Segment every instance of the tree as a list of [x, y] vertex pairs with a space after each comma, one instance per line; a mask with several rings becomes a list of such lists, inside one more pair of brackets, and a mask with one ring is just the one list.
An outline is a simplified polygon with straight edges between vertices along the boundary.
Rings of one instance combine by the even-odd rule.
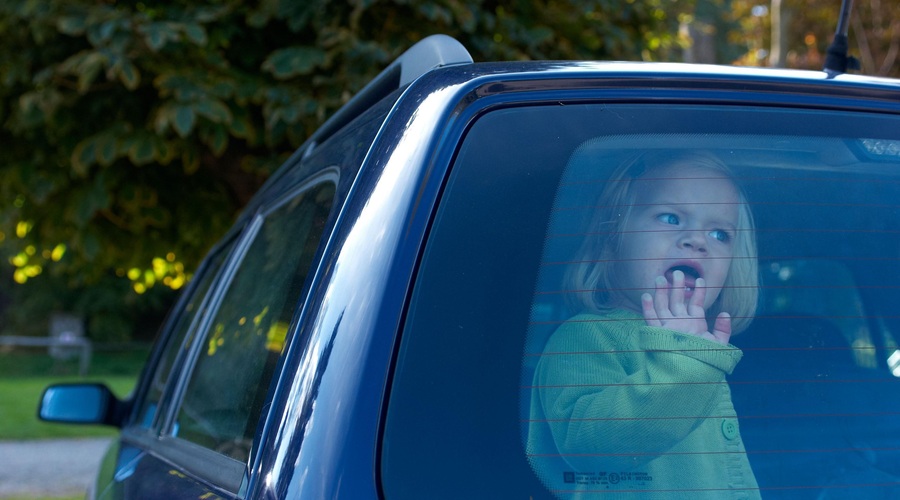
[[851, 20], [851, 32], [857, 47], [862, 69], [868, 73], [885, 76], [900, 77], [900, 3], [895, 1], [871, 0], [857, 0], [859, 5]]
[[728, 64], [740, 56], [746, 49], [739, 44], [728, 43], [728, 36], [740, 27], [732, 13], [731, 0], [696, 0], [692, 10], [681, 15], [682, 29], [688, 33], [688, 44], [684, 52], [684, 61], [691, 63], [716, 64]]
[[[742, 21], [741, 29], [733, 33], [733, 39], [746, 41], [749, 50], [739, 61], [745, 64], [774, 66], [818, 70], [823, 68], [827, 48], [832, 41], [838, 22], [841, 0], [771, 0], [771, 4], [764, 0], [735, 0], [735, 13]], [[851, 12], [849, 38], [851, 55], [858, 57], [861, 63], [861, 72], [870, 75], [900, 77], [900, 3], [895, 1], [873, 0], [854, 0]], [[778, 40], [779, 33], [783, 39]]]
[[73, 311], [88, 317], [88, 333], [96, 339], [124, 339], [132, 336], [137, 316], [160, 310], [171, 300], [171, 292], [183, 286], [207, 248], [225, 232], [239, 211], [265, 179], [317, 126], [403, 50], [429, 34], [444, 33], [460, 38], [478, 60], [557, 59], [667, 59], [677, 56], [675, 20], [666, 13], [686, 11], [688, 0], [649, 0], [632, 2], [573, 0], [524, 0], [504, 2], [481, 0], [352, 0], [347, 2], [267, 0], [252, 4], [231, 0], [144, 2], [140, 1], [48, 0], [0, 4], [0, 135], [4, 150], [0, 170], [0, 250], [7, 258], [15, 285], [6, 291], [17, 305], [9, 310], [15, 328], [25, 329], [52, 308]]

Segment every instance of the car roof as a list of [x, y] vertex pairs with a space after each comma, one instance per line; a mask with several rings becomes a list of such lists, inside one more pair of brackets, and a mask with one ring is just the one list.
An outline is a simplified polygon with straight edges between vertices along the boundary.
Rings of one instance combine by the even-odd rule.
[[831, 87], [848, 89], [853, 88], [866, 89], [875, 95], [885, 91], [896, 101], [896, 92], [900, 91], [900, 80], [856, 74], [843, 74], [835, 75], [822, 71], [775, 68], [699, 64], [685, 63], [606, 61], [523, 61], [519, 62], [486, 62], [432, 69], [432, 72], [455, 73], [471, 80], [486, 78], [496, 78], [502, 75], [503, 79], [568, 78], [627, 78], [633, 80], [658, 79], [663, 80], [685, 80], [730, 82], [792, 82], [800, 86], [813, 85], [823, 88]]

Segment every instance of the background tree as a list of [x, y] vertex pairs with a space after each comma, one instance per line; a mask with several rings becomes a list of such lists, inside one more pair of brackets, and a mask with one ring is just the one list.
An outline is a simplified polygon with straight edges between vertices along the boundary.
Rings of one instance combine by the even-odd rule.
[[[741, 29], [731, 32], [731, 42], [736, 43], [746, 43], [748, 49], [738, 63], [751, 65], [765, 65], [817, 70], [822, 70], [827, 48], [832, 41], [842, 0], [739, 0], [733, 0], [734, 11], [741, 24]], [[849, 38], [851, 55], [855, 55], [861, 62], [861, 72], [870, 75], [900, 77], [900, 2], [880, 0], [853, 0], [853, 8], [851, 12]], [[773, 33], [783, 33], [780, 45], [773, 40]], [[777, 24], [778, 17], [773, 15], [779, 8], [781, 26]]]
[[43, 319], [52, 310], [72, 311], [87, 317], [89, 335], [98, 340], [142, 338], [154, 332], [161, 313], [212, 243], [222, 235], [261, 183], [323, 120], [407, 47], [428, 35], [442, 32], [459, 38], [478, 60], [561, 59], [677, 59], [676, 18], [666, 13], [689, 11], [688, 0], [600, 1], [356, 0], [346, 2], [266, 0], [250, 4], [237, 0], [143, 2], [139, 1], [50, 0], [42, 2], [2, 2], [0, 11], [0, 250], [5, 256], [0, 279], [17, 282], [0, 293], [12, 299], [3, 327], [8, 332], [45, 333]]

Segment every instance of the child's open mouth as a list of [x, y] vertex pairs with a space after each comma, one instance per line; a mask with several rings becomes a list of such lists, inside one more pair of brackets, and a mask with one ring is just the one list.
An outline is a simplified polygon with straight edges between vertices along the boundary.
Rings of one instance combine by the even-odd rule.
[[700, 271], [695, 267], [688, 265], [677, 265], [672, 267], [665, 272], [665, 277], [671, 286], [673, 283], [673, 275], [675, 271], [682, 271], [684, 275], [684, 287], [687, 292], [693, 292], [695, 285], [697, 279], [701, 277]]

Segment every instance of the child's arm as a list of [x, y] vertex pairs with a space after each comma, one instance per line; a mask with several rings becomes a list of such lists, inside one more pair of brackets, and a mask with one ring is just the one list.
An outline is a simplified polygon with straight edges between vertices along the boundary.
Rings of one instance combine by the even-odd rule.
[[[542, 407], [557, 448], [572, 466], [595, 467], [599, 465], [618, 470], [636, 470], [682, 441], [705, 419], [714, 417], [725, 378], [741, 355], [735, 348], [716, 349], [713, 344], [661, 328], [643, 327], [633, 333], [638, 339], [632, 347], [617, 346], [609, 342], [609, 335], [599, 323], [571, 323], [556, 333], [545, 352], [568, 353], [546, 356], [541, 362], [535, 379]], [[622, 362], [626, 358], [635, 362]]]

